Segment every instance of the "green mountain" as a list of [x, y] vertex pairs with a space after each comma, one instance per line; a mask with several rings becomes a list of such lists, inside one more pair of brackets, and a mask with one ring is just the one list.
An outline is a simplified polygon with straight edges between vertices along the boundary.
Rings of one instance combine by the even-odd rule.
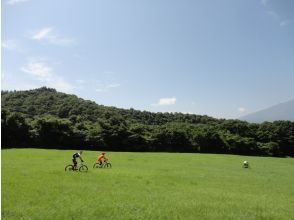
[[276, 121], [271, 123], [253, 124], [244, 121], [234, 120], [215, 119], [211, 117], [178, 113], [153, 113], [145, 111], [139, 111], [132, 109], [123, 109], [99, 105], [94, 102], [81, 99], [76, 96], [58, 92], [53, 89], [43, 87], [38, 89], [25, 91], [2, 91], [1, 96], [1, 109], [2, 147], [31, 147], [65, 149], [80, 149], [126, 151], [153, 151], [186, 152], [221, 153], [255, 155], [271, 155], [275, 156], [294, 155], [294, 122], [288, 121]]
[[96, 102], [81, 99], [74, 95], [69, 95], [64, 93], [58, 92], [54, 89], [43, 87], [38, 89], [26, 91], [18, 91], [8, 92], [2, 91], [2, 101], [1, 99], [2, 108], [10, 111], [22, 113], [30, 117], [47, 114], [62, 118], [80, 117], [84, 120], [88, 120], [94, 122], [100, 119], [108, 119], [114, 115], [121, 118], [121, 119], [135, 123], [140, 123], [150, 125], [161, 125], [170, 122], [179, 122], [196, 124], [201, 123], [205, 124], [219, 121], [211, 117], [205, 116], [187, 114], [177, 113], [153, 113], [145, 111], [140, 111], [132, 109], [127, 110], [113, 107], [108, 107], [94, 103]]

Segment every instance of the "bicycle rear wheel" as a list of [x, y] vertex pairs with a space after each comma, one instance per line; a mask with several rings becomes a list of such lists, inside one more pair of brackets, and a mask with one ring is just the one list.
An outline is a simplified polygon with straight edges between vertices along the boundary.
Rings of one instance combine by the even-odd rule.
[[86, 165], [82, 165], [79, 169], [80, 172], [87, 172], [88, 171], [88, 167]]
[[112, 167], [111, 163], [105, 163], [104, 168], [111, 168]]
[[65, 167], [65, 171], [73, 171], [74, 168], [73, 165], [68, 165]]
[[99, 163], [94, 163], [93, 168], [100, 168], [101, 167]]

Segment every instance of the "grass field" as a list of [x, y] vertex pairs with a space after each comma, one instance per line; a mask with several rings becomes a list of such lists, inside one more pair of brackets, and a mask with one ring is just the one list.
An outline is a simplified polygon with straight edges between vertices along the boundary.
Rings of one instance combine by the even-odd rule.
[[[111, 152], [107, 154], [112, 164], [112, 169], [93, 169], [92, 166], [96, 158], [97, 152], [84, 151], [83, 157], [89, 168], [88, 173], [72, 172], [65, 172], [64, 167], [71, 162], [71, 155], [76, 151], [43, 150], [39, 149], [11, 149], [2, 151], [2, 219], [145, 219], [268, 219], [294, 219], [294, 158], [251, 157], [245, 156], [202, 154], [152, 153], [125, 153]], [[242, 163], [245, 159], [251, 163], [251, 169], [242, 169]]]

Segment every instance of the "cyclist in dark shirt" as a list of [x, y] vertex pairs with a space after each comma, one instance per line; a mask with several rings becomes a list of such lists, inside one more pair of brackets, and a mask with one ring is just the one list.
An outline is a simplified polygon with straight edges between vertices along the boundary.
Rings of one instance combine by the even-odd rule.
[[84, 162], [81, 156], [81, 154], [84, 152], [82, 151], [78, 152], [77, 152], [71, 156], [74, 157], [72, 159], [74, 166], [75, 171], [77, 166], [77, 162], [76, 158], [80, 158], [81, 162]]

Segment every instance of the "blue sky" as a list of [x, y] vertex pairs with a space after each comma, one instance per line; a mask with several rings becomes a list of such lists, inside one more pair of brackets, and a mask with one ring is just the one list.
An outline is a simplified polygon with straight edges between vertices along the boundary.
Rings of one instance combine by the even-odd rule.
[[294, 98], [294, 1], [290, 0], [173, 0], [90, 0], [86, 1], [78, 0], [2, 0], [2, 43], [1, 88], [7, 90], [24, 90], [46, 86], [87, 99], [92, 100], [99, 104], [157, 112], [180, 112], [207, 115], [219, 118], [237, 118], [247, 114]]

